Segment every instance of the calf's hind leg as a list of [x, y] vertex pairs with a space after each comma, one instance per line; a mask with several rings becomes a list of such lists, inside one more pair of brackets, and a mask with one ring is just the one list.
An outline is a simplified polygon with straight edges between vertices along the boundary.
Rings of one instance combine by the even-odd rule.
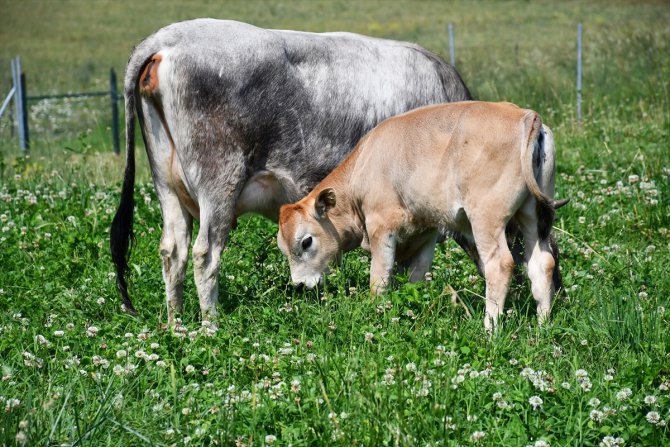
[[542, 324], [549, 317], [554, 291], [554, 280], [556, 261], [552, 252], [551, 235], [543, 240], [539, 238], [537, 220], [534, 202], [525, 205], [520, 211], [520, 225], [524, 237], [525, 257], [527, 264], [527, 273], [531, 282], [532, 293], [537, 305], [538, 322]]
[[505, 226], [504, 222], [492, 227], [485, 224], [489, 219], [479, 219], [472, 223], [474, 240], [483, 266], [486, 285], [485, 299], [486, 303], [485, 327], [487, 331], [497, 327], [497, 320], [503, 311], [505, 300], [509, 287], [514, 267], [513, 257], [508, 247], [505, 234]]

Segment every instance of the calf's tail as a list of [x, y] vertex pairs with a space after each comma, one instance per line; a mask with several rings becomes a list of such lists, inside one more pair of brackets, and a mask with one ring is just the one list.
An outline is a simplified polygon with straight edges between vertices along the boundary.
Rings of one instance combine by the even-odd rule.
[[[536, 208], [538, 216], [538, 232], [541, 239], [549, 237], [555, 216], [555, 210], [567, 204], [569, 199], [553, 200], [553, 177], [555, 169], [555, 156], [553, 144], [545, 144], [545, 135], [540, 117], [535, 111], [527, 111], [524, 116], [523, 137], [521, 148], [521, 165], [525, 183], [537, 202]], [[538, 184], [535, 173], [534, 164], [541, 173], [543, 185]], [[550, 189], [547, 192], [543, 188]]]

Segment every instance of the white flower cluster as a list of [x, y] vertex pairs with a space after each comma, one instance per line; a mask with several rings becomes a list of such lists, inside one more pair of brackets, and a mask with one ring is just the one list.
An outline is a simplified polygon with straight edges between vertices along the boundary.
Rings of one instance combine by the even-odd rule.
[[583, 369], [578, 369], [575, 373], [576, 378], [579, 384], [583, 391], [588, 392], [592, 389], [592, 384], [588, 375], [587, 371]]
[[554, 392], [555, 390], [551, 385], [549, 380], [549, 376], [546, 371], [540, 370], [536, 371], [529, 367], [525, 367], [521, 372], [521, 376], [529, 380], [533, 385], [536, 389], [542, 392]]

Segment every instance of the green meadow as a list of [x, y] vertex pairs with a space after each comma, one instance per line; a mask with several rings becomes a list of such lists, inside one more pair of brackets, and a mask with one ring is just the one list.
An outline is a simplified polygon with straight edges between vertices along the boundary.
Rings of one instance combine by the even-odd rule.
[[[203, 16], [238, 20], [269, 28], [351, 32], [415, 42], [449, 59], [448, 23], [454, 23], [457, 68], [477, 99], [510, 101], [538, 111], [555, 133], [557, 151], [556, 197], [572, 200], [557, 212], [554, 233], [560, 246], [565, 291], [556, 297], [549, 323], [539, 327], [527, 279], [513, 284], [499, 331], [489, 335], [484, 330], [484, 282], [462, 250], [452, 241], [439, 246], [428, 280], [413, 285], [400, 276], [386, 295], [370, 299], [368, 282], [370, 255], [360, 250], [347, 254], [319, 291], [294, 291], [287, 264], [276, 245], [276, 225], [254, 215], [241, 219], [222, 257], [218, 330], [202, 326], [191, 267], [185, 285], [185, 309], [177, 328], [168, 329], [159, 255], [161, 216], [141, 142], [136, 155], [140, 171], [136, 188], [135, 243], [130, 260], [130, 293], [139, 315], [123, 314], [108, 249], [109, 227], [118, 202], [125, 157], [112, 155], [109, 98], [30, 101], [31, 153], [22, 156], [10, 113], [0, 119], [0, 445], [172, 445], [303, 446], [310, 445], [419, 446], [670, 446], [670, 13], [668, 2], [422, 1], [167, 1], [0, 0], [0, 82], [0, 100], [10, 91], [9, 59], [20, 54], [30, 95], [107, 90], [111, 67], [121, 76], [130, 51], [140, 39], [170, 22]], [[576, 121], [576, 39], [578, 22], [584, 23], [582, 123]]]

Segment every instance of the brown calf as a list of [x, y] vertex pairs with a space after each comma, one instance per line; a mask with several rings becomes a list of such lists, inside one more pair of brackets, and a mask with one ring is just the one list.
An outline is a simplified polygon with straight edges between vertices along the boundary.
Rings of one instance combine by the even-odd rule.
[[278, 245], [288, 258], [293, 282], [311, 287], [319, 283], [330, 262], [338, 258], [342, 252], [361, 246], [372, 253], [370, 284], [372, 294], [382, 293], [388, 285], [395, 261], [407, 266], [411, 281], [421, 280], [431, 265], [438, 236], [445, 232], [457, 232], [476, 247], [486, 281], [486, 328], [490, 329], [502, 312], [514, 265], [505, 234], [507, 223], [515, 224], [524, 238], [524, 255], [540, 322], [549, 316], [553, 292], [552, 275], [555, 265], [550, 239], [555, 207], [561, 203], [554, 201], [554, 149], [552, 131], [542, 124], [538, 113], [507, 103], [462, 102], [420, 108], [386, 120], [366, 135], [350, 155], [306, 197], [294, 204], [283, 206], [280, 211]]

